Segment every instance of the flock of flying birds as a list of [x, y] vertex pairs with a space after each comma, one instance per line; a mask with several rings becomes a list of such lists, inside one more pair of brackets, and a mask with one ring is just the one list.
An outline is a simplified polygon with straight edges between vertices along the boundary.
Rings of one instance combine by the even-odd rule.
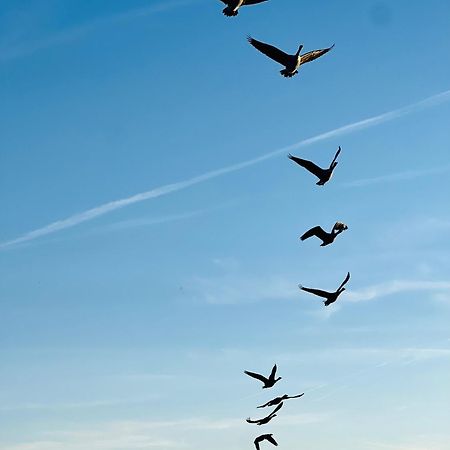
[[[288, 54], [274, 46], [257, 40], [248, 35], [248, 42], [259, 51], [284, 67], [280, 72], [282, 76], [290, 78], [296, 75], [301, 65], [313, 61], [329, 52], [335, 45], [322, 49], [310, 51], [302, 54], [303, 45], [299, 46], [296, 54]], [[330, 180], [337, 165], [337, 160], [341, 150], [340, 146], [328, 168], [323, 168], [308, 160], [289, 154], [288, 158], [314, 175], [318, 180], [316, 184], [321, 187]], [[348, 229], [347, 224], [337, 221], [330, 232], [325, 231], [322, 227], [316, 226], [305, 232], [300, 238], [303, 241], [310, 238], [315, 237], [322, 241], [321, 246], [326, 246], [332, 244], [338, 235]], [[275, 398], [257, 408], [275, 407], [273, 411], [263, 418], [254, 420], [247, 418], [246, 422], [250, 424], [263, 425], [269, 423], [283, 406], [285, 400], [303, 397], [303, 393], [298, 395], [290, 396], [286, 394]], [[323, 302], [326, 307], [335, 302], [345, 289], [346, 285], [350, 279], [350, 272], [348, 272], [344, 280], [334, 292], [330, 292], [298, 285], [301, 290], [323, 298]], [[223, 11], [224, 15], [230, 17], [237, 16], [241, 7], [265, 2], [268, 0], [221, 0], [226, 6]], [[243, 373], [262, 382], [264, 389], [273, 387], [282, 377], [276, 378], [277, 367], [275, 364], [268, 378], [257, 373], [247, 371]], [[260, 450], [260, 442], [267, 441], [275, 446], [279, 446], [272, 434], [263, 434], [254, 439], [255, 450]]]
[[[251, 424], [262, 425], [269, 423], [273, 418], [277, 416], [277, 412], [283, 407], [283, 401], [290, 399], [294, 399], [302, 397], [304, 393], [298, 395], [290, 396], [286, 394], [275, 398], [262, 405], [261, 405], [256, 408], [263, 408], [276, 406], [274, 410], [268, 415], [260, 419], [254, 420], [247, 418], [246, 422]], [[268, 378], [257, 373], [246, 371], [244, 373], [262, 382], [263, 384], [263, 389], [270, 388], [274, 386], [282, 378], [280, 377], [276, 378], [277, 365], [274, 365]], [[254, 444], [257, 450], [260, 450], [260, 443], [265, 440], [266, 440], [275, 446], [279, 445], [273, 437], [273, 434], [263, 434], [254, 439]]]

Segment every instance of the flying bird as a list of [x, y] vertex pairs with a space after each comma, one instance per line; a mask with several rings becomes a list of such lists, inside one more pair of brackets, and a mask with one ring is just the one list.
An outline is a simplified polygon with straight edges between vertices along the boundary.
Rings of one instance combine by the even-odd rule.
[[267, 416], [261, 419], [256, 420], [252, 420], [249, 418], [246, 419], [247, 424], [248, 423], [260, 425], [266, 424], [270, 421], [275, 417], [277, 416], [276, 412], [277, 412], [282, 408], [283, 404], [284, 403], [280, 403], [274, 410], [274, 411]]
[[330, 180], [332, 176], [334, 170], [338, 163], [337, 159], [341, 151], [340, 145], [334, 157], [334, 158], [327, 169], [324, 169], [318, 166], [314, 163], [308, 160], [303, 159], [293, 156], [289, 153], [288, 158], [295, 162], [316, 176], [320, 180], [315, 184], [322, 186]]
[[259, 443], [265, 440], [266, 440], [275, 446], [278, 446], [278, 444], [272, 436], [274, 435], [272, 434], [265, 434], [258, 437], [254, 440], [254, 444], [256, 448], [256, 450], [260, 450], [260, 446]]
[[280, 378], [282, 377], [275, 378], [276, 373], [277, 369], [277, 365], [275, 364], [272, 369], [270, 376], [267, 378], [262, 375], [252, 372], [248, 371], [244, 371], [244, 373], [264, 383], [263, 389], [272, 387], [276, 384], [275, 383], [282, 379]]
[[343, 291], [345, 291], [344, 285], [349, 281], [350, 277], [350, 273], [349, 271], [345, 279], [339, 287], [335, 292], [329, 292], [317, 289], [308, 288], [301, 285], [298, 286], [302, 290], [321, 297], [327, 299], [324, 301], [324, 305], [327, 306], [335, 302]]
[[285, 400], [289, 399], [293, 399], [302, 397], [304, 394], [303, 392], [302, 394], [294, 396], [289, 396], [286, 394], [280, 397], [276, 397], [275, 399], [271, 400], [265, 404], [257, 407], [258, 408], [260, 408], [271, 407], [279, 404]]
[[334, 242], [335, 239], [339, 234], [348, 229], [347, 225], [341, 222], [336, 222], [332, 229], [329, 233], [323, 230], [320, 226], [316, 226], [305, 232], [300, 238], [303, 241], [309, 238], [314, 236], [322, 240], [322, 244], [319, 246], [326, 246]]
[[285, 77], [292, 77], [298, 73], [298, 70], [301, 65], [317, 59], [331, 50], [334, 46], [334, 44], [330, 47], [312, 51], [300, 55], [304, 45], [300, 45], [296, 53], [293, 55], [288, 54], [273, 46], [257, 40], [248, 35], [248, 40], [250, 44], [262, 53], [285, 67], [286, 68], [279, 72]]
[[239, 8], [242, 6], [252, 5], [268, 1], [269, 0], [221, 0], [223, 3], [227, 5], [223, 11], [223, 14], [228, 17], [232, 17], [238, 15]]

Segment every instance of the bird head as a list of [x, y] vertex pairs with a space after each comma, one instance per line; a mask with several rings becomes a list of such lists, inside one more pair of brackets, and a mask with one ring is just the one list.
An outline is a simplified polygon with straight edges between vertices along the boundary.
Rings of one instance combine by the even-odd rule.
[[303, 44], [300, 44], [298, 50], [296, 54], [297, 58], [299, 56], [301, 51], [302, 51], [303, 47]]
[[277, 377], [279, 378], [275, 379], [275, 382], [277, 382], [283, 378], [281, 377]]

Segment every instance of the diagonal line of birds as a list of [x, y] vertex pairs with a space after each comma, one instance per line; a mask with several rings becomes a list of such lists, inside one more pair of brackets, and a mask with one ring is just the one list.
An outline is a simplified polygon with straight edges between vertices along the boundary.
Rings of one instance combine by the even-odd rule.
[[[302, 53], [304, 45], [300, 44], [295, 54], [289, 54], [272, 45], [248, 36], [247, 39], [251, 46], [266, 56], [284, 67], [279, 73], [286, 78], [291, 78], [298, 74], [300, 67], [305, 64], [314, 61], [328, 53], [334, 48], [334, 43], [329, 47], [310, 51]], [[329, 166], [324, 168], [311, 161], [289, 154], [288, 158], [317, 178], [316, 186], [323, 186], [330, 181], [338, 164], [338, 158], [343, 150], [339, 146]], [[348, 229], [348, 225], [338, 220], [329, 233], [318, 225], [304, 232], [300, 239], [302, 241], [315, 237], [319, 239], [322, 247], [332, 244], [338, 235]], [[272, 399], [261, 405], [257, 406], [258, 410], [271, 407], [275, 407], [271, 412], [260, 418], [255, 419], [247, 418], [247, 423], [259, 426], [265, 425], [272, 421], [283, 407], [285, 401], [300, 398], [305, 394], [290, 395], [286, 394]], [[345, 290], [345, 286], [349, 281], [351, 276], [349, 271], [345, 278], [335, 291], [326, 291], [321, 289], [306, 287], [299, 283], [299, 290], [314, 295], [323, 299], [325, 307], [337, 301], [339, 297]], [[269, 0], [220, 0], [226, 5], [222, 13], [228, 17], [236, 17], [242, 7], [264, 3]], [[277, 367], [275, 363], [268, 377], [255, 372], [244, 370], [245, 374], [263, 383], [262, 389], [269, 389], [282, 379], [276, 376]], [[254, 444], [256, 450], [260, 450], [260, 444], [266, 441], [274, 446], [279, 446], [272, 434], [266, 433], [255, 437]]]

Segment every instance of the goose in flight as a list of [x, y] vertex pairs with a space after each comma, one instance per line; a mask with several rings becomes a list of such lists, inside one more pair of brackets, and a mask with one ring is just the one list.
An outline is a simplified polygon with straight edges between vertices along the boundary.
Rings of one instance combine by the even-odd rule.
[[256, 448], [256, 450], [260, 450], [260, 446], [259, 443], [265, 440], [266, 440], [275, 446], [278, 446], [278, 444], [272, 436], [274, 435], [272, 434], [265, 434], [258, 437], [254, 440], [254, 444]]
[[302, 394], [294, 396], [289, 396], [286, 394], [280, 397], [276, 397], [275, 399], [271, 400], [265, 404], [257, 407], [258, 408], [260, 408], [271, 407], [279, 404], [285, 400], [289, 399], [293, 399], [302, 397], [304, 394], [303, 392]]
[[319, 246], [326, 246], [334, 242], [335, 239], [339, 234], [348, 229], [347, 225], [341, 222], [336, 222], [332, 229], [330, 233], [323, 230], [320, 226], [316, 226], [305, 232], [300, 238], [303, 241], [309, 238], [314, 236], [322, 240], [322, 244]]
[[271, 413], [267, 416], [261, 419], [256, 420], [252, 420], [249, 418], [246, 419], [247, 424], [248, 423], [260, 425], [266, 424], [270, 421], [275, 417], [278, 415], [276, 413], [282, 408], [283, 404], [284, 403], [280, 403], [273, 411], [272, 413]]
[[272, 387], [276, 384], [275, 383], [282, 379], [280, 378], [282, 377], [275, 378], [276, 373], [277, 369], [277, 365], [275, 364], [272, 369], [270, 376], [267, 378], [262, 375], [252, 372], [248, 371], [244, 371], [244, 373], [264, 383], [263, 389]]
[[293, 55], [288, 54], [273, 46], [257, 40], [248, 35], [248, 40], [250, 44], [262, 53], [285, 67], [286, 68], [279, 72], [285, 77], [292, 77], [298, 73], [298, 70], [301, 65], [312, 61], [320, 57], [330, 51], [334, 46], [334, 44], [330, 47], [324, 49], [314, 50], [300, 55], [304, 45], [300, 45], [296, 53]]
[[330, 180], [332, 176], [334, 170], [338, 163], [337, 159], [341, 151], [341, 147], [339, 146], [334, 158], [327, 169], [324, 169], [318, 166], [314, 163], [308, 160], [303, 159], [293, 156], [289, 153], [288, 158], [300, 165], [317, 177], [320, 180], [315, 184], [322, 186]]
[[335, 302], [338, 298], [341, 293], [345, 290], [344, 285], [349, 281], [350, 277], [350, 273], [349, 271], [345, 279], [339, 287], [335, 292], [329, 292], [317, 289], [308, 288], [301, 285], [298, 286], [302, 290], [321, 297], [325, 298], [324, 305], [327, 306]]
[[232, 17], [238, 15], [239, 8], [242, 6], [252, 5], [268, 1], [266, 0], [221, 0], [223, 3], [227, 5], [223, 11], [223, 14], [228, 17]]

